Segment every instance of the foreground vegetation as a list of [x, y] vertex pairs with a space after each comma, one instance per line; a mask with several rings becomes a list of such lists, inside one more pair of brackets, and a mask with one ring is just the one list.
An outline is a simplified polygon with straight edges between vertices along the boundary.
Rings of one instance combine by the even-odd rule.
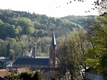
[[[87, 31], [82, 27], [76, 28], [74, 28], [72, 32], [71, 33], [71, 34], [68, 39], [65, 40], [65, 41], [60, 44], [58, 52], [58, 56], [60, 60], [61, 65], [64, 66], [63, 68], [67, 69], [70, 73], [72, 76], [71, 75], [71, 80], [75, 80], [76, 71], [77, 71], [80, 66], [86, 70], [87, 67], [91, 68], [91, 73], [97, 74], [101, 74], [103, 76], [104, 80], [107, 80], [107, 10], [106, 6], [107, 4], [107, 0], [97, 0], [92, 4], [96, 7], [93, 9], [98, 9], [100, 15], [97, 17], [95, 21], [93, 21], [94, 23], [89, 27]], [[85, 80], [85, 75], [83, 75], [83, 79]]]
[[[105, 79], [107, 78], [107, 49], [107, 24], [106, 19], [107, 21], [107, 17], [106, 15], [104, 16], [99, 16], [96, 21], [88, 30], [87, 32], [83, 27], [75, 28], [73, 30], [71, 33], [71, 34], [65, 41], [61, 43], [58, 49], [58, 57], [60, 60], [61, 64], [63, 67], [64, 68], [68, 70], [72, 76], [71, 77], [72, 80], [74, 80], [75, 77], [73, 76], [77, 75], [75, 73], [78, 69], [81, 64], [81, 67], [85, 69], [86, 70], [87, 65], [88, 67], [93, 69], [92, 72], [92, 73], [97, 74], [102, 74]], [[85, 77], [83, 74], [83, 78], [85, 79]]]
[[8, 80], [42, 80], [40, 75], [38, 71], [37, 70], [34, 74], [26, 72], [20, 73], [22, 74], [17, 74], [13, 73], [10, 75], [5, 76], [4, 78]]

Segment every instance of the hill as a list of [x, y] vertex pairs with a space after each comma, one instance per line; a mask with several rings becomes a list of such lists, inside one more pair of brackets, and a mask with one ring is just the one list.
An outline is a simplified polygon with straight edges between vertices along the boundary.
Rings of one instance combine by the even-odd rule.
[[12, 59], [14, 59], [18, 56], [24, 54], [25, 54], [34, 46], [36, 46], [38, 52], [42, 55], [48, 55], [48, 49], [50, 44], [52, 31], [55, 31], [57, 42], [58, 45], [64, 38], [67, 35], [71, 32], [73, 28], [77, 27], [82, 26], [85, 28], [88, 28], [93, 22], [94, 18], [91, 16], [81, 17], [83, 16], [77, 17], [79, 16], [69, 16], [61, 18], [58, 18], [48, 17], [45, 15], [41, 15], [33, 13], [24, 12], [20, 11], [4, 10], [0, 9], [0, 56], [8, 56]]
[[73, 22], [82, 26], [86, 29], [94, 23], [96, 16], [92, 15], [87, 15], [89, 16], [68, 16], [60, 18], [62, 19], [66, 19], [70, 21], [71, 22]]

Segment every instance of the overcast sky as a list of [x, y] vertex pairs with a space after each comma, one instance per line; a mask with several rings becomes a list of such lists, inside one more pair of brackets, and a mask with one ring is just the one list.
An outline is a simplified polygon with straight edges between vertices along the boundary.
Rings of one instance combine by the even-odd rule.
[[[91, 14], [96, 15], [97, 13], [97, 11], [95, 10], [90, 9], [93, 7], [92, 4], [94, 0], [85, 0], [85, 2], [80, 2], [72, 0], [71, 1], [73, 2], [71, 3], [70, 4], [70, 0], [0, 0], [0, 9], [10, 9], [14, 10], [23, 11], [32, 12], [30, 13], [34, 12], [38, 14], [44, 14], [48, 16], [55, 17], [60, 17], [70, 15], [93, 15]], [[92, 11], [87, 13], [84, 11], [89, 11], [87, 10], [91, 10]]]

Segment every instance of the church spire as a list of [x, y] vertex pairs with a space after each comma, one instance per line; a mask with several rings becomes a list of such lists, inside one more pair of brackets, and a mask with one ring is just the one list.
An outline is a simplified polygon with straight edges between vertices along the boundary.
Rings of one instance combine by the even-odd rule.
[[52, 35], [52, 39], [51, 44], [49, 50], [50, 51], [49, 54], [50, 59], [49, 63], [50, 67], [54, 67], [54, 68], [58, 66], [57, 61], [57, 56], [56, 58], [57, 50], [56, 41], [55, 37], [55, 33], [53, 31]]
[[52, 36], [52, 40], [51, 45], [55, 50], [56, 45], [56, 41], [55, 34], [53, 31]]

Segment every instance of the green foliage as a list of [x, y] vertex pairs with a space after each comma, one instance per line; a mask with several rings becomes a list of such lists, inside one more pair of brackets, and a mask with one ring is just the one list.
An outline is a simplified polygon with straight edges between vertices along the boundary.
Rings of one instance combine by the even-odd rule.
[[98, 17], [94, 25], [92, 26], [94, 27], [91, 27], [90, 31], [91, 32], [90, 36], [91, 34], [90, 41], [92, 44], [92, 45], [87, 51], [87, 55], [86, 60], [87, 64], [89, 67], [93, 67], [97, 72], [97, 73], [104, 74], [107, 72], [106, 69], [107, 69], [106, 66], [106, 62], [107, 48], [107, 21], [106, 23], [107, 16], [102, 16]]
[[13, 73], [7, 76], [4, 76], [5, 79], [10, 80], [23, 80], [21, 79], [20, 79], [19, 75], [14, 75]]
[[59, 47], [58, 48], [58, 57], [60, 61], [60, 63], [63, 67], [69, 71], [72, 76], [71, 75], [72, 80], [73, 80], [73, 79], [76, 74], [75, 74], [77, 67], [81, 65], [83, 68], [86, 68], [86, 65], [84, 61], [85, 57], [85, 54], [88, 47], [87, 44], [88, 46], [88, 40], [87, 42], [85, 35], [86, 37], [86, 31], [81, 27], [77, 28], [74, 28], [69, 37], [67, 38], [69, 39], [65, 39], [65, 41], [61, 43]]
[[32, 78], [32, 74], [30, 73], [24, 72], [19, 75], [20, 77], [20, 79], [25, 80], [31, 80]]
[[9, 75], [4, 77], [5, 78], [8, 80], [42, 80], [40, 75], [38, 71], [37, 71], [33, 74], [26, 72], [24, 72], [20, 74], [15, 74], [13, 73]]
[[[48, 55], [49, 48], [51, 39], [51, 35], [52, 31], [55, 31], [56, 37], [56, 38], [58, 41], [57, 45], [58, 44], [63, 40], [66, 39], [62, 36], [65, 36], [69, 34], [73, 29], [73, 28], [78, 27], [82, 24], [79, 24], [82, 23], [87, 19], [83, 18], [79, 23], [74, 23], [76, 21], [70, 21], [69, 19], [65, 18], [56, 18], [48, 17], [44, 15], [40, 15], [33, 13], [33, 14], [25, 12], [17, 11], [8, 10], [4, 10], [0, 9], [0, 40], [0, 56], [8, 56], [12, 58], [10, 59], [14, 59], [18, 56], [22, 54], [26, 51], [29, 51], [32, 47], [36, 46], [38, 52], [41, 53], [46, 53]], [[73, 16], [73, 19], [71, 20], [76, 19], [74, 18], [78, 19], [77, 22], [78, 22], [79, 18], [81, 18], [82, 17], [76, 18], [76, 16]], [[10, 46], [7, 50], [8, 43], [10, 43]], [[91, 17], [90, 16], [86, 18], [88, 19], [89, 17], [91, 21]], [[57, 38], [60, 37], [60, 39]], [[87, 26], [89, 25], [88, 23]], [[13, 56], [11, 55], [14, 54]], [[83, 22], [81, 22], [82, 20]], [[91, 22], [90, 23], [91, 25]]]
[[40, 75], [38, 71], [36, 71], [33, 76], [32, 80], [42, 80]]
[[[103, 55], [100, 60], [100, 66], [102, 71], [105, 77], [107, 74], [107, 54], [103, 54]], [[106, 52], [107, 52], [107, 51], [106, 50]]]
[[66, 22], [68, 22], [70, 21], [76, 23], [77, 26], [78, 24], [84, 27], [84, 29], [90, 28], [88, 27], [90, 26], [94, 23], [95, 19], [95, 16], [89, 15], [91, 16], [69, 16], [61, 18], [69, 21]]
[[6, 42], [1, 39], [0, 40], [0, 56], [6, 56]]

